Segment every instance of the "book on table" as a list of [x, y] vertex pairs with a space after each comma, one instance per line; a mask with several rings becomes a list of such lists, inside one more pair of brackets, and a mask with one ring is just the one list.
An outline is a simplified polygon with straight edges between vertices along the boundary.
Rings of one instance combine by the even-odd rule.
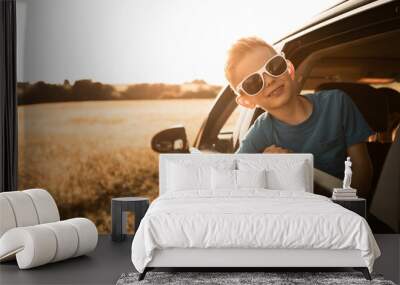
[[349, 189], [338, 188], [334, 188], [334, 191], [332, 192], [337, 193], [356, 193], [357, 191], [357, 190], [353, 188]]
[[332, 199], [341, 200], [349, 200], [356, 199], [358, 198], [357, 194], [357, 190], [353, 188], [349, 189], [338, 188], [334, 188], [333, 194], [332, 195]]
[[357, 196], [356, 193], [334, 193], [332, 194], [338, 197], [355, 197]]
[[333, 194], [332, 199], [337, 200], [351, 200], [358, 199], [358, 196], [338, 196], [334, 195]]

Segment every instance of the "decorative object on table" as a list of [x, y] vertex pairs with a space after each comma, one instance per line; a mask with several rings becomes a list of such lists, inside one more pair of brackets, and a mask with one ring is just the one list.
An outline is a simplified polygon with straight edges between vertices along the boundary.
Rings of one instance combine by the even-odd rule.
[[140, 222], [144, 216], [149, 206], [149, 199], [142, 197], [122, 197], [118, 198], [112, 198], [111, 204], [112, 222], [112, 241], [123, 241], [126, 236], [126, 230], [127, 212], [133, 212], [135, 216], [135, 231], [138, 229]]
[[336, 200], [340, 199], [341, 200], [351, 200], [356, 199], [358, 198], [357, 194], [357, 190], [351, 187], [352, 173], [352, 168], [351, 170], [352, 163], [349, 156], [347, 159], [344, 163], [345, 163], [345, 167], [343, 183], [343, 188], [334, 188], [332, 196], [332, 199]]
[[95, 225], [90, 220], [83, 218], [75, 218], [61, 221], [56, 203], [52, 197], [46, 190], [40, 189], [31, 189], [23, 191], [18, 191], [4, 192], [0, 193], [0, 214], [1, 218], [0, 229], [0, 261], [6, 261], [16, 259], [20, 269], [26, 269], [83, 255], [94, 250], [96, 247], [98, 239], [98, 233]]
[[149, 272], [146, 280], [138, 281], [138, 277], [139, 273], [132, 272], [122, 274], [115, 285], [155, 284], [160, 285], [191, 284], [195, 282], [197, 284], [211, 284], [215, 285], [236, 284], [246, 285], [257, 284], [308, 284], [351, 284], [355, 285], [360, 284], [395, 285], [395, 283], [389, 280], [385, 280], [382, 275], [372, 274], [373, 281], [366, 281], [361, 272]]
[[332, 201], [337, 204], [338, 204], [347, 209], [352, 211], [365, 218], [366, 218], [366, 199], [361, 198], [345, 199], [333, 199], [332, 197]]
[[343, 189], [351, 189], [352, 170], [352, 168], [351, 170], [352, 162], [350, 161], [350, 157], [347, 157], [347, 160], [344, 162], [345, 166], [344, 176], [343, 185]]

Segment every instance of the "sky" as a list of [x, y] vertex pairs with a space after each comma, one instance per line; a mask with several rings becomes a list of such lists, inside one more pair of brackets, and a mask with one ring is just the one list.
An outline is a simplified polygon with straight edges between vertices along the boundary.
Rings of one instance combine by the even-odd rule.
[[245, 36], [259, 36], [271, 44], [304, 24], [321, 11], [335, 4], [339, 0], [305, 0], [301, 1], [285, 0], [274, 1], [268, 0], [101, 0], [17, 0], [17, 73], [18, 81], [35, 82], [41, 80], [52, 83], [61, 83], [66, 79], [72, 82], [83, 78], [113, 84], [122, 84], [148, 82], [179, 83], [202, 79], [209, 83], [222, 85], [226, 83], [223, 70], [227, 52], [230, 46], [238, 39]]

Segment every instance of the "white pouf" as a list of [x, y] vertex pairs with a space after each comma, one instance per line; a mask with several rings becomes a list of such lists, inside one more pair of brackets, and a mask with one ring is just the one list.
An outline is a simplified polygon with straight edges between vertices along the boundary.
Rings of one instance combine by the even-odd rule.
[[59, 213], [55, 201], [47, 191], [42, 189], [30, 189], [23, 191], [17, 191], [0, 193], [0, 261], [4, 261], [16, 258], [18, 265], [20, 269], [27, 269], [45, 264], [83, 255], [95, 249], [98, 241], [98, 233], [95, 224], [86, 218], [75, 218], [62, 221], [59, 221]]

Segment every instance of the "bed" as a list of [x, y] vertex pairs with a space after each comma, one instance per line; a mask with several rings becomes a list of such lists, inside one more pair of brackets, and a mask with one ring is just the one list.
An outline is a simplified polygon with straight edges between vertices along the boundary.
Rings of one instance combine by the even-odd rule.
[[361, 270], [366, 278], [370, 279], [375, 259], [379, 257], [380, 251], [365, 219], [333, 202], [327, 197], [313, 194], [313, 156], [309, 154], [161, 154], [159, 160], [159, 197], [154, 200], [138, 228], [132, 243], [132, 262], [140, 274], [139, 279], [143, 279], [147, 271], [155, 268], [188, 267], [233, 267], [239, 269], [261, 267], [350, 267]]

